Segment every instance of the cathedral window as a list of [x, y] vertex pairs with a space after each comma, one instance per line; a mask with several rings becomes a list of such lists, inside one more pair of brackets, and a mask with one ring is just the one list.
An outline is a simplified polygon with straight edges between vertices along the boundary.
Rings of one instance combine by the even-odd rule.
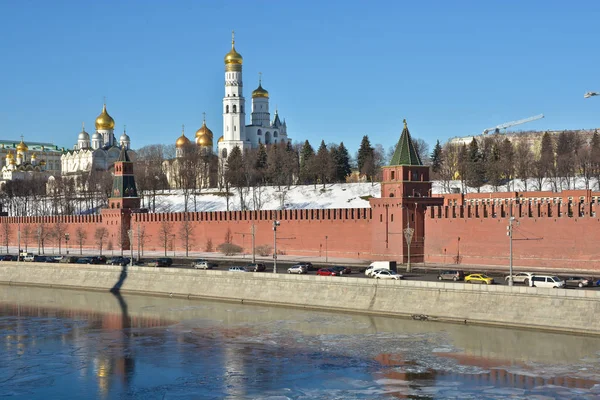
[[261, 129], [258, 129], [257, 131], [257, 135], [262, 135], [262, 133]]
[[229, 113], [229, 105], [226, 105], [226, 113]]
[[237, 106], [235, 105], [233, 105], [233, 113], [236, 113], [237, 111]]
[[227, 158], [227, 150], [225, 147], [222, 151], [222, 158]]

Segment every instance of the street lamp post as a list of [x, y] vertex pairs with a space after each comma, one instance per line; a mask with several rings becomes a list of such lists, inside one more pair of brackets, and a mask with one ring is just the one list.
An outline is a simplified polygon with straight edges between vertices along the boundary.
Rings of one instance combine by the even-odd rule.
[[69, 255], [69, 243], [70, 235], [69, 233], [65, 233], [66, 250], [66, 254]]
[[413, 228], [410, 228], [408, 221], [407, 223], [407, 227], [403, 230], [404, 234], [407, 244], [407, 265], [406, 272], [411, 272], [411, 266], [410, 249], [413, 236], [414, 230]]
[[274, 251], [273, 256], [274, 262], [273, 273], [277, 273], [277, 228], [280, 224], [280, 221], [275, 220], [273, 221], [274, 241], [274, 247], [273, 245]]
[[133, 229], [130, 229], [126, 232], [128, 233], [130, 249], [131, 253], [130, 264], [130, 266], [133, 266], [133, 240], [134, 234]]
[[255, 227], [254, 222], [251, 227], [252, 243], [252, 262], [253, 264], [256, 263], [255, 254]]
[[328, 237], [326, 234], [325, 239], [325, 248], [326, 264], [328, 261]]
[[[509, 286], [513, 286], [514, 282], [513, 281], [513, 230], [514, 224], [516, 220], [514, 216], [509, 218], [509, 223], [507, 227], [507, 234], [509, 237]], [[516, 222], [517, 224], [518, 226], [518, 222]]]

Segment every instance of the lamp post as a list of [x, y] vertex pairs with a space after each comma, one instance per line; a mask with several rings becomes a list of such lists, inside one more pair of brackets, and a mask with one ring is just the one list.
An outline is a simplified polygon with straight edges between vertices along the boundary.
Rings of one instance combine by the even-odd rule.
[[69, 233], [65, 233], [66, 250], [66, 254], [69, 255], [69, 243], [70, 235]]
[[328, 261], [328, 237], [326, 234], [325, 239], [325, 248], [326, 264]]
[[280, 226], [280, 221], [275, 220], [273, 221], [274, 241], [274, 247], [273, 245], [274, 251], [273, 258], [274, 262], [273, 273], [277, 273], [277, 227]]
[[18, 218], [18, 254], [17, 259], [18, 261], [21, 251], [20, 240], [21, 236], [20, 223], [20, 217], [16, 217]]
[[41, 239], [42, 229], [40, 225], [37, 229], [38, 247], [38, 256], [40, 253], [40, 249]]
[[254, 222], [251, 227], [252, 243], [252, 262], [253, 264], [256, 263], [255, 254], [255, 227]]
[[130, 249], [131, 253], [130, 262], [130, 266], [133, 266], [133, 240], [134, 234], [133, 229], [130, 229], [126, 232], [128, 233]]
[[173, 252], [173, 257], [175, 257], [175, 242], [176, 236], [177, 235], [173, 234], [171, 236], [171, 244]]
[[[509, 237], [509, 286], [513, 286], [514, 282], [513, 281], [513, 230], [514, 224], [516, 220], [515, 217], [511, 217], [510, 216], [509, 221], [507, 228], [507, 234]], [[518, 225], [518, 222], [515, 223]]]
[[414, 230], [413, 228], [410, 228], [408, 221], [407, 223], [407, 227], [403, 230], [404, 234], [407, 244], [407, 265], [406, 272], [411, 272], [411, 268], [410, 249], [413, 236]]

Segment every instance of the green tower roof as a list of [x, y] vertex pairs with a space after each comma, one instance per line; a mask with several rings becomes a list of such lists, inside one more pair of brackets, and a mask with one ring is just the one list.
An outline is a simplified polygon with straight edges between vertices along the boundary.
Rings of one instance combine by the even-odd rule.
[[416, 150], [411, 138], [407, 125], [406, 119], [403, 120], [404, 127], [389, 166], [403, 165], [422, 166], [423, 164]]

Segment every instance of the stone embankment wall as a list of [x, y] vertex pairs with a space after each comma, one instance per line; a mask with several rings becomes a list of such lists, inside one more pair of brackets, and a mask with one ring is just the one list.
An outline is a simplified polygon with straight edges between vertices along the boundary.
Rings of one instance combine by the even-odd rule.
[[394, 316], [406, 316], [421, 320], [450, 321], [465, 324], [487, 324], [600, 335], [600, 326], [590, 317], [600, 312], [600, 292], [595, 291], [476, 285], [413, 281], [386, 281], [359, 279], [348, 277], [326, 277], [260, 273], [232, 273], [224, 271], [207, 271], [140, 267], [86, 266], [31, 263], [24, 264], [2, 263], [0, 267], [0, 284], [60, 287], [105, 291], [117, 287], [123, 292], [191, 298], [207, 298], [246, 303], [287, 306]]

